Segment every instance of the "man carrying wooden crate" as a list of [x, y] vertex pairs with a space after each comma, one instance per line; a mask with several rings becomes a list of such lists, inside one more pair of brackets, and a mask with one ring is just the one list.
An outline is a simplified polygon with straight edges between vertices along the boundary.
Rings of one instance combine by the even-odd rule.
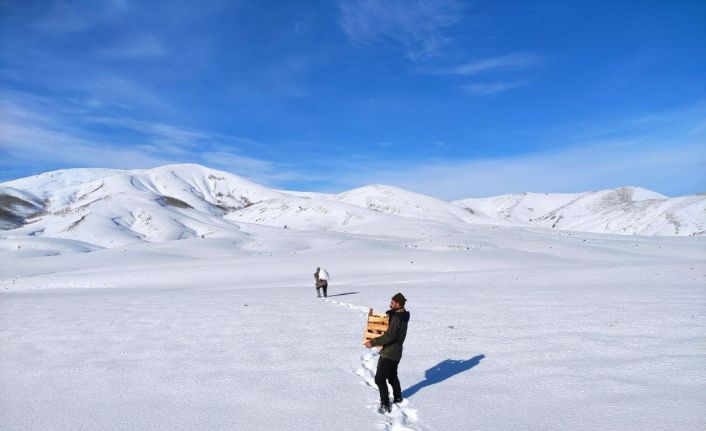
[[393, 402], [398, 403], [402, 402], [401, 386], [398, 377], [398, 366], [402, 356], [403, 345], [406, 335], [410, 313], [405, 309], [406, 299], [401, 293], [397, 293], [391, 298], [390, 309], [386, 313], [389, 317], [389, 326], [386, 332], [380, 336], [365, 342], [365, 346], [369, 348], [377, 346], [382, 346], [375, 376], [375, 382], [379, 390], [381, 403], [378, 411], [382, 413], [391, 412], [391, 407], [387, 385], [388, 380], [393, 390]]

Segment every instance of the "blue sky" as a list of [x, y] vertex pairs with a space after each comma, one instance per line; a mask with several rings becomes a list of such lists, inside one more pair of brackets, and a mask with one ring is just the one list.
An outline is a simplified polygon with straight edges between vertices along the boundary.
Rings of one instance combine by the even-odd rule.
[[196, 163], [228, 171], [269, 186], [312, 191], [337, 192], [367, 184], [384, 183], [447, 199], [521, 192], [574, 192], [635, 185], [673, 196], [706, 192], [706, 1], [540, 1], [496, 2], [344, 0], [316, 1], [16, 1], [0, 0], [0, 182], [55, 169], [79, 167], [147, 168], [170, 163]]

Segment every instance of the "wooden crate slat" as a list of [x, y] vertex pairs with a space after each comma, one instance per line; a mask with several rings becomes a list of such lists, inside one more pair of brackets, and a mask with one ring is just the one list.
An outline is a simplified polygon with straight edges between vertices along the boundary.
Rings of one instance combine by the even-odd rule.
[[366, 342], [382, 335], [388, 329], [389, 325], [389, 318], [387, 315], [383, 315], [373, 314], [373, 310], [369, 309], [367, 324], [365, 330], [364, 329], [363, 341]]
[[389, 326], [388, 324], [384, 324], [368, 323], [367, 328], [369, 330], [378, 330], [383, 331], [383, 332], [387, 330]]

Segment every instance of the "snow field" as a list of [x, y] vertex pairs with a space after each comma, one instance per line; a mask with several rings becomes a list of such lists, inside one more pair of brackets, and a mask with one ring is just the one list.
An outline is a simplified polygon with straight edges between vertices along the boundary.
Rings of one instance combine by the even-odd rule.
[[[105, 250], [74, 240], [6, 234], [0, 245], [0, 430], [219, 430], [226, 429], [387, 430], [512, 429], [535, 430], [700, 430], [706, 428], [706, 250], [701, 238], [633, 237], [557, 232], [507, 227], [436, 228], [433, 224], [410, 221], [387, 225], [370, 234], [286, 229], [243, 223], [235, 231], [160, 243], [136, 242]], [[371, 379], [376, 365], [375, 353], [361, 345], [368, 306], [381, 313], [398, 290], [407, 296], [411, 319], [399, 376], [407, 403], [386, 416], [377, 414], [378, 393]], [[321, 264], [331, 275], [328, 300], [316, 299], [312, 271]]]
[[[55, 289], [9, 292], [0, 295], [0, 355], [3, 361], [0, 424], [6, 430], [75, 429], [268, 429], [353, 430], [366, 429], [413, 430], [476, 429], [642, 429], [700, 430], [705, 422], [706, 303], [702, 288], [703, 266], [693, 279], [676, 277], [689, 270], [684, 266], [662, 267], [663, 279], [645, 270], [648, 266], [620, 267], [624, 280], [596, 269], [553, 271], [540, 270], [521, 278], [522, 271], [427, 273], [428, 280], [414, 281], [419, 274], [407, 273], [405, 283], [398, 283], [398, 275], [380, 274], [372, 284], [373, 273], [338, 278], [333, 266], [329, 301], [318, 300], [310, 284], [283, 286], [237, 281], [237, 270], [231, 284], [209, 283], [208, 263], [203, 263], [201, 283], [179, 288], [133, 286], [129, 288]], [[375, 413], [378, 396], [373, 380], [376, 354], [360, 345], [368, 305], [381, 312], [397, 290], [405, 293], [412, 316], [399, 376], [409, 404], [385, 417]], [[275, 270], [264, 262], [256, 270]]]
[[[296, 296], [304, 296], [300, 288], [297, 293], [280, 290], [274, 296], [265, 289], [225, 290], [159, 289], [49, 291], [43, 300], [23, 294], [3, 296], [2, 356], [6, 366], [0, 376], [6, 390], [0, 397], [2, 429], [252, 429], [370, 429], [376, 417], [361, 415], [351, 397], [366, 398], [356, 391], [356, 376], [348, 369], [353, 366], [340, 358], [354, 358], [360, 347], [355, 343], [331, 342], [336, 338], [351, 339], [351, 332], [361, 332], [359, 318], [345, 313], [332, 319], [334, 312], [307, 295], [307, 302], [291, 300]], [[349, 334], [340, 334], [344, 323], [350, 326]]]

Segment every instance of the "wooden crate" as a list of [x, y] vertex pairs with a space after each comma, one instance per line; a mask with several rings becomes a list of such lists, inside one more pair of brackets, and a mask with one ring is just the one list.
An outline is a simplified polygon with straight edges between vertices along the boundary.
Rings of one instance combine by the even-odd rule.
[[385, 314], [381, 315], [377, 314], [373, 314], [373, 310], [369, 308], [369, 310], [366, 328], [364, 332], [363, 342], [365, 342], [378, 337], [384, 333], [388, 329], [389, 325], [389, 316]]

